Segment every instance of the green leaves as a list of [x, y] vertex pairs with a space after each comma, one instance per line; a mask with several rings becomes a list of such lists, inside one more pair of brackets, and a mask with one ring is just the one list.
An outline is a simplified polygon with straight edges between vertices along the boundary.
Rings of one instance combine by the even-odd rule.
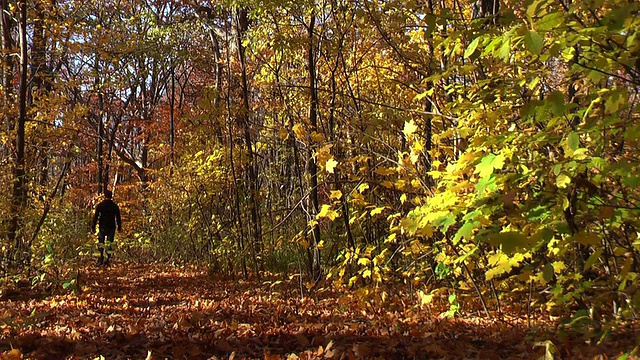
[[558, 12], [554, 12], [544, 16], [539, 20], [535, 24], [538, 30], [542, 31], [551, 30], [559, 26], [560, 25], [564, 24], [565, 14]]
[[534, 18], [541, 15], [545, 10], [545, 8], [549, 0], [534, 0], [527, 8], [526, 12], [528, 17], [530, 18]]
[[580, 143], [578, 135], [575, 131], [573, 131], [568, 135], [567, 142], [568, 148], [574, 151], [578, 149], [580, 145]]
[[453, 243], [456, 244], [463, 238], [464, 238], [470, 241], [473, 234], [473, 230], [475, 229], [477, 222], [468, 221], [464, 223], [464, 224], [456, 233], [455, 237], [454, 235]]
[[509, 37], [505, 37], [503, 40], [502, 44], [499, 49], [496, 55], [501, 59], [506, 62], [509, 58], [511, 53], [511, 40]]
[[494, 170], [503, 168], [505, 162], [505, 158], [503, 154], [495, 155], [491, 153], [486, 155], [476, 167], [474, 173], [478, 173], [481, 178], [486, 178], [493, 174]]
[[478, 46], [479, 45], [480, 37], [476, 37], [469, 45], [465, 50], [464, 55], [465, 58], [468, 58], [474, 53]]
[[541, 36], [537, 32], [533, 31], [527, 30], [524, 36], [524, 40], [525, 46], [529, 52], [535, 55], [539, 55], [541, 53], [543, 46], [543, 40]]

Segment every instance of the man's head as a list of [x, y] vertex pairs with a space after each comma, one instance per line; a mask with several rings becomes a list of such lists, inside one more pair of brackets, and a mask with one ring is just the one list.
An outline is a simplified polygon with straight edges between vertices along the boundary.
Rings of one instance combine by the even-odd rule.
[[112, 199], [113, 196], [112, 191], [108, 190], [105, 190], [104, 194], [105, 198], [110, 199]]

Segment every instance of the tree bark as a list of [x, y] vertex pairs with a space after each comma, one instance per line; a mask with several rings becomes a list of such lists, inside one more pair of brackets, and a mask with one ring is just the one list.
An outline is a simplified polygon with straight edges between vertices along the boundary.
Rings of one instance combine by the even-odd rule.
[[237, 10], [236, 16], [237, 44], [238, 55], [241, 67], [241, 76], [242, 108], [240, 118], [244, 132], [244, 137], [247, 154], [247, 159], [246, 168], [248, 177], [250, 209], [252, 221], [252, 247], [254, 258], [256, 265], [256, 274], [260, 280], [259, 270], [263, 270], [263, 265], [261, 260], [262, 234], [262, 229], [259, 208], [258, 192], [259, 192], [257, 169], [253, 149], [250, 125], [250, 118], [249, 91], [247, 77], [245, 49], [243, 42], [244, 35], [248, 28], [248, 14], [246, 9], [242, 8]]
[[[307, 28], [309, 37], [308, 48], [308, 55], [309, 85], [310, 91], [309, 114], [309, 120], [312, 132], [318, 132], [318, 116], [317, 114], [318, 100], [317, 77], [316, 72], [314, 41], [315, 22], [316, 20], [315, 11], [313, 11], [311, 17], [309, 25]], [[313, 156], [313, 147], [309, 147], [310, 154], [309, 173], [311, 180], [311, 194], [310, 199], [311, 203], [310, 220], [314, 220], [319, 211], [318, 184], [318, 169], [316, 157]], [[312, 230], [312, 241], [310, 248], [310, 256], [311, 274], [314, 280], [319, 280], [321, 273], [321, 256], [319, 246], [320, 240], [320, 229], [318, 223], [313, 223]]]
[[[8, 0], [0, 0], [0, 19], [2, 42], [2, 78], [3, 96], [2, 100], [3, 118], [4, 126], [8, 133], [14, 130], [14, 118], [10, 110], [13, 106], [13, 86], [12, 81], [14, 77], [14, 58], [11, 53], [14, 51], [14, 40], [12, 36], [12, 29], [14, 25], [12, 18], [9, 13]], [[11, 149], [7, 149], [5, 155], [7, 158], [11, 156]]]
[[11, 213], [8, 236], [11, 243], [13, 243], [15, 252], [14, 258], [17, 262], [18, 266], [25, 266], [29, 261], [29, 251], [25, 247], [24, 236], [21, 232], [22, 228], [21, 216], [26, 205], [27, 201], [26, 181], [25, 158], [25, 127], [27, 115], [27, 94], [28, 58], [27, 29], [27, 5], [26, 0], [21, 0], [18, 5], [19, 13], [19, 30], [20, 52], [19, 83], [19, 111], [16, 134], [16, 155], [14, 169], [13, 192], [12, 191]]
[[95, 62], [94, 67], [95, 75], [94, 86], [97, 93], [97, 110], [98, 137], [96, 147], [97, 145], [97, 193], [99, 194], [104, 191], [103, 180], [104, 176], [103, 173], [104, 151], [103, 153], [104, 144], [103, 146], [104, 138], [104, 117], [105, 115], [103, 110], [104, 104], [103, 90], [100, 85], [99, 56], [96, 52], [95, 57]]

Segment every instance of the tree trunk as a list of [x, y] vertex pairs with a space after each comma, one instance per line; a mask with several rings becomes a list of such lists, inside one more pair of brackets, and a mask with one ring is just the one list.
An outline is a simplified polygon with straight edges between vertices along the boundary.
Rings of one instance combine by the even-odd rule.
[[[318, 95], [315, 58], [314, 39], [314, 34], [316, 17], [314, 11], [311, 16], [310, 23], [307, 29], [309, 37], [308, 52], [309, 85], [310, 89], [309, 120], [311, 127], [311, 132], [318, 132], [318, 119], [317, 115]], [[313, 147], [309, 147], [310, 155], [309, 173], [311, 180], [311, 194], [310, 199], [311, 203], [310, 216], [310, 220], [314, 220], [319, 211], [318, 184], [318, 170], [317, 161], [313, 154]], [[311, 273], [315, 281], [319, 280], [321, 273], [321, 257], [320, 250], [318, 246], [320, 242], [320, 228], [316, 222], [312, 227], [312, 242], [310, 248], [310, 257]]]
[[97, 98], [98, 102], [97, 107], [97, 120], [98, 128], [97, 151], [97, 193], [99, 194], [104, 191], [103, 186], [103, 169], [104, 153], [103, 155], [104, 129], [104, 100], [101, 85], [100, 87], [99, 56], [96, 52], [95, 57], [95, 78], [94, 83], [95, 91], [97, 91]]
[[11, 207], [11, 214], [8, 235], [10, 242], [14, 244], [15, 253], [14, 258], [17, 262], [18, 266], [23, 266], [27, 265], [30, 259], [28, 249], [25, 248], [24, 236], [21, 232], [22, 226], [21, 216], [26, 205], [27, 201], [25, 161], [25, 127], [27, 115], [27, 87], [28, 65], [27, 22], [27, 5], [26, 0], [20, 0], [18, 6], [20, 12], [19, 21], [20, 59], [19, 80], [19, 112], [17, 124], [16, 141], [16, 154], [14, 172], [13, 189]]
[[174, 174], [173, 173], [173, 168], [175, 164], [175, 100], [176, 96], [175, 91], [176, 87], [175, 80], [175, 66], [172, 59], [171, 64], [171, 79], [170, 102], [169, 104], [170, 108], [170, 140], [169, 138], [170, 146], [170, 175]]
[[[6, 130], [10, 133], [14, 128], [14, 119], [10, 109], [13, 108], [13, 86], [12, 81], [14, 77], [14, 58], [11, 54], [14, 50], [14, 40], [12, 36], [12, 29], [14, 24], [10, 15], [8, 4], [8, 0], [0, 0], [0, 20], [2, 40], [2, 85], [3, 89], [2, 106], [2, 118]], [[5, 150], [4, 157], [8, 158], [11, 157], [11, 148]]]
[[259, 270], [263, 270], [263, 264], [261, 260], [262, 234], [262, 229], [259, 208], [258, 194], [259, 190], [257, 171], [257, 167], [253, 150], [250, 123], [250, 118], [249, 91], [247, 79], [245, 48], [243, 44], [244, 33], [248, 30], [248, 15], [246, 9], [238, 9], [236, 14], [237, 46], [238, 55], [241, 67], [242, 108], [240, 118], [244, 132], [244, 137], [247, 154], [247, 160], [246, 167], [248, 179], [249, 191], [249, 204], [252, 221], [252, 249], [256, 266], [256, 274], [260, 280]]
[[490, 22], [495, 24], [497, 21], [497, 16], [500, 9], [500, 0], [478, 0], [471, 4], [472, 12], [472, 19], [485, 18], [491, 18]]

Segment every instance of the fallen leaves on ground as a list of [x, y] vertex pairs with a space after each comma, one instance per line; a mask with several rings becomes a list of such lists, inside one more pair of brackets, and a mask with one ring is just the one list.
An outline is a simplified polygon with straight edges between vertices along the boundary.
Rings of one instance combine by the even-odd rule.
[[79, 292], [48, 296], [34, 293], [15, 293], [0, 300], [0, 359], [93, 359], [102, 356], [106, 359], [330, 359], [399, 359], [466, 358], [499, 359], [513, 358], [536, 359], [551, 351], [561, 358], [615, 358], [635, 346], [638, 334], [634, 326], [619, 334], [613, 334], [599, 345], [591, 345], [579, 336], [571, 334], [556, 338], [558, 323], [537, 321], [534, 327], [519, 319], [486, 319], [471, 317], [444, 319], [426, 310], [418, 310], [399, 299], [382, 309], [368, 306], [351, 294], [339, 293], [326, 289], [302, 296], [298, 286], [284, 282], [268, 283], [214, 279], [201, 269], [119, 263], [106, 268], [87, 267], [81, 271]]

